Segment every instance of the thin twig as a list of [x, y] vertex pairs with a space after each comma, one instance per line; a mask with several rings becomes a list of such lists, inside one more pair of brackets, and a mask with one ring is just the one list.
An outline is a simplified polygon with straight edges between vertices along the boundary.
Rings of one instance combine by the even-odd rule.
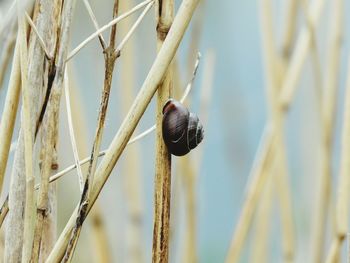
[[67, 61], [68, 61], [75, 55], [87, 44], [91, 41], [97, 36], [103, 32], [119, 22], [148, 4], [154, 1], [155, 0], [147, 0], [137, 5], [129, 11], [119, 16], [112, 20], [107, 24], [103, 26], [98, 30], [96, 31], [83, 41], [77, 47], [71, 51], [67, 57]]
[[79, 163], [79, 158], [75, 136], [72, 118], [72, 115], [70, 103], [70, 94], [69, 87], [68, 70], [66, 66], [64, 81], [64, 85], [66, 102], [67, 117], [68, 121], [69, 131], [72, 148], [75, 162], [75, 166], [76, 166], [79, 185], [81, 192], [83, 191], [83, 187], [84, 181], [83, 175], [81, 167]]
[[350, 56], [348, 62], [348, 69], [345, 100], [344, 110], [341, 151], [340, 169], [339, 174], [338, 189], [336, 203], [335, 217], [336, 227], [332, 242], [331, 250], [329, 251], [326, 262], [329, 263], [337, 262], [336, 259], [339, 255], [341, 246], [347, 234], [349, 229], [348, 224], [349, 214], [350, 178], [349, 180], [350, 166], [350, 151], [348, 146], [350, 142]]
[[[162, 81], [159, 85], [157, 92], [156, 123], [157, 124], [156, 133], [156, 149], [154, 193], [154, 207], [153, 230], [152, 263], [168, 262], [169, 252], [170, 215], [171, 183], [171, 154], [165, 144], [162, 134], [162, 123], [163, 109], [164, 105], [169, 98], [172, 97], [173, 89], [173, 65], [169, 65], [168, 69], [164, 76]], [[157, 49], [159, 51], [165, 40], [173, 21], [174, 13], [174, 0], [156, 0], [155, 10], [157, 26], [156, 25], [157, 35]]]
[[27, 21], [35, 33], [43, 50], [44, 51], [46, 56], [48, 60], [52, 60], [52, 56], [49, 52], [46, 46], [44, 41], [40, 35], [38, 31], [38, 30], [30, 17], [27, 12], [25, 12], [25, 16], [27, 20]]

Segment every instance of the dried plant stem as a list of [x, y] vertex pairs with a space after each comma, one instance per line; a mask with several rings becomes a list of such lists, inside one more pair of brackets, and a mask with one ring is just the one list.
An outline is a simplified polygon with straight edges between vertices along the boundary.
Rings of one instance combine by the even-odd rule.
[[[180, 6], [171, 28], [151, 68], [149, 73], [133, 103], [118, 132], [115, 136], [106, 154], [96, 171], [95, 180], [91, 195], [91, 200], [87, 210], [90, 210], [119, 158], [125, 148], [127, 143], [155, 92], [173, 58], [196, 7], [199, 1], [197, 0], [184, 0]], [[59, 261], [63, 256], [73, 228], [74, 228], [77, 208], [71, 217], [47, 260], [47, 263]]]
[[312, 249], [312, 262], [319, 262], [322, 260], [324, 252], [324, 242], [326, 226], [327, 215], [330, 208], [331, 184], [332, 138], [333, 138], [336, 98], [338, 82], [338, 75], [340, 63], [340, 47], [342, 31], [343, 7], [343, 0], [336, 0], [332, 2], [331, 25], [329, 33], [329, 39], [328, 43], [329, 47], [329, 54], [328, 52], [325, 74], [324, 90], [322, 96], [320, 97], [321, 111], [322, 138], [322, 146], [323, 150], [322, 155], [322, 173], [319, 179], [320, 186], [317, 197], [316, 211], [314, 214], [314, 220], [311, 239]]
[[346, 92], [345, 101], [345, 105], [343, 122], [342, 141], [342, 146], [339, 177], [335, 216], [336, 220], [336, 229], [335, 234], [333, 238], [331, 249], [327, 257], [327, 263], [338, 262], [336, 260], [339, 256], [341, 246], [346, 235], [348, 231], [349, 207], [349, 194], [350, 182], [349, 178], [350, 166], [350, 152], [348, 146], [350, 142], [350, 76], [350, 59], [349, 57], [348, 68], [348, 76]]
[[52, 57], [49, 52], [44, 41], [40, 35], [37, 28], [36, 27], [34, 23], [31, 19], [29, 15], [25, 11], [25, 16], [29, 24], [35, 33], [41, 46], [45, 53], [46, 57], [50, 60], [52, 59]]
[[11, 72], [3, 113], [1, 117], [0, 130], [0, 142], [1, 140], [0, 148], [0, 194], [2, 191], [2, 187], [8, 159], [10, 149], [14, 126], [16, 118], [19, 100], [21, 84], [20, 65], [20, 61], [19, 42], [16, 43], [13, 59]]
[[78, 180], [81, 193], [83, 190], [84, 185], [84, 180], [82, 170], [79, 162], [79, 158], [76, 140], [75, 138], [74, 129], [73, 125], [71, 108], [70, 103], [69, 78], [68, 80], [68, 67], [66, 67], [64, 81], [65, 94], [66, 102], [67, 118], [68, 122], [69, 132], [72, 148], [75, 162], [75, 167], [76, 165]]
[[32, 242], [34, 234], [34, 209], [35, 205], [34, 198], [34, 182], [33, 159], [33, 141], [32, 126], [30, 122], [31, 118], [31, 100], [29, 87], [27, 77], [28, 70], [27, 69], [28, 58], [26, 28], [23, 11], [20, 7], [20, 2], [18, 2], [18, 38], [20, 50], [20, 60], [23, 103], [22, 126], [24, 130], [25, 165], [26, 185], [26, 191], [24, 221], [23, 246], [22, 257], [22, 262], [28, 262], [30, 258]]
[[[250, 262], [257, 262], [262, 263], [271, 261], [268, 256], [269, 254], [269, 235], [271, 227], [271, 213], [273, 201], [274, 183], [276, 183], [271, 179], [275, 179], [275, 176], [279, 176], [273, 170], [275, 169], [271, 164], [270, 170], [264, 172], [268, 173], [273, 172], [274, 174], [273, 176], [269, 176], [264, 190], [261, 197], [255, 218], [255, 225], [253, 238], [251, 251], [250, 256], [251, 254]], [[273, 164], [276, 165], [276, 162]]]
[[[171, 187], [171, 156], [163, 140], [162, 131], [162, 127], [163, 107], [166, 101], [172, 96], [173, 82], [173, 72], [172, 65], [170, 65], [161, 83], [159, 84], [157, 93], [156, 130], [156, 154], [154, 206], [154, 213], [152, 259], [152, 263], [168, 262], [169, 252], [170, 209]], [[174, 0], [156, 0], [156, 5], [157, 37], [157, 46], [159, 51], [163, 43], [173, 22], [174, 10]]]
[[[105, 66], [105, 74], [104, 85], [101, 99], [96, 131], [87, 174], [81, 198], [76, 220], [76, 224], [73, 230], [63, 261], [69, 263], [72, 259], [73, 255], [81, 230], [83, 222], [87, 215], [87, 209], [89, 205], [92, 186], [93, 185], [97, 162], [97, 156], [100, 150], [101, 143], [104, 129], [105, 121], [108, 105], [113, 73], [115, 62], [118, 56], [115, 52], [116, 25], [112, 25], [111, 29], [109, 46], [104, 50]], [[113, 18], [117, 17], [119, 8], [119, 0], [115, 0], [113, 10]]]

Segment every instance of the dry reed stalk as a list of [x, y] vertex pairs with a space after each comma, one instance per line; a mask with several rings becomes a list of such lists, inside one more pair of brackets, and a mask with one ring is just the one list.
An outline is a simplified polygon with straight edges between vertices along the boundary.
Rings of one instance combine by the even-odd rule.
[[263, 189], [270, 174], [266, 172], [269, 168], [271, 163], [275, 156], [275, 151], [274, 147], [275, 143], [275, 135], [272, 126], [268, 125], [265, 128], [264, 133], [260, 141], [260, 143], [249, 177], [242, 210], [238, 219], [233, 237], [231, 242], [226, 260], [227, 263], [238, 262], [241, 251], [252, 220], [253, 214], [257, 204], [258, 199]]
[[[171, 63], [167, 71], [158, 87], [157, 96], [156, 127], [156, 160], [154, 190], [154, 218], [153, 237], [152, 260], [153, 263], [168, 262], [169, 253], [170, 211], [171, 187], [171, 155], [166, 146], [163, 140], [162, 129], [163, 107], [167, 100], [172, 96], [173, 84], [173, 66]], [[156, 0], [156, 4], [155, 8], [157, 27], [157, 47], [159, 52], [161, 48], [172, 24], [174, 15], [174, 0]]]
[[[92, 185], [93, 185], [97, 162], [97, 156], [100, 150], [108, 105], [114, 68], [116, 60], [119, 55], [115, 53], [116, 24], [111, 27], [109, 45], [103, 51], [105, 63], [105, 72], [104, 83], [99, 110], [96, 131], [92, 148], [88, 170], [81, 198], [76, 220], [76, 224], [73, 231], [63, 259], [64, 262], [71, 262], [74, 252], [81, 230], [82, 224], [86, 217], [87, 213], [87, 208], [89, 205]], [[115, 0], [113, 10], [112, 17], [113, 19], [117, 17], [119, 9], [119, 0]]]
[[271, 165], [270, 170], [264, 172], [269, 173], [273, 172], [275, 175], [268, 177], [264, 191], [261, 195], [261, 199], [258, 206], [255, 218], [255, 226], [252, 244], [250, 262], [260, 262], [258, 263], [270, 262], [269, 255], [269, 236], [271, 228], [271, 216], [273, 200], [273, 187], [275, 187], [275, 182], [271, 180], [276, 178], [274, 176], [278, 176], [274, 170], [274, 165]]
[[[126, 230], [126, 257], [130, 263], [140, 263], [145, 261], [143, 246], [144, 242], [143, 233], [144, 209], [144, 204], [142, 190], [143, 183], [140, 174], [140, 148], [137, 144], [132, 147], [128, 148], [127, 154], [125, 158], [125, 166], [128, 168], [123, 168], [123, 190], [125, 195], [127, 215]], [[136, 71], [135, 62], [135, 46], [132, 40], [124, 49], [123, 52], [121, 72], [121, 78], [123, 99], [121, 101], [122, 113], [127, 114], [129, 107], [132, 103], [135, 94], [135, 75]], [[119, 26], [121, 34], [126, 35], [131, 27], [131, 22], [127, 21]], [[129, 10], [134, 3], [134, 1], [121, 1], [121, 11], [125, 10]]]
[[[49, 198], [49, 179], [51, 171], [57, 169], [57, 144], [60, 102], [63, 86], [66, 61], [68, 45], [70, 37], [70, 29], [74, 11], [75, 4], [76, 0], [69, 0], [61, 4], [58, 0], [50, 10], [55, 17], [61, 17], [55, 22], [60, 21], [60, 30], [58, 38], [58, 42], [56, 48], [54, 71], [49, 71], [49, 75], [53, 78], [47, 82], [49, 95], [46, 102], [46, 106], [42, 110], [41, 121], [39, 120], [37, 127], [42, 123], [42, 143], [41, 154], [42, 158], [41, 169], [41, 180], [37, 202], [37, 215], [35, 229], [35, 235], [32, 249], [31, 258], [32, 262], [37, 262], [39, 258], [41, 244], [42, 244], [43, 229], [44, 223], [48, 218], [48, 210], [50, 205]], [[57, 12], [61, 10], [61, 14]]]
[[[91, 202], [88, 207], [88, 211], [90, 210], [97, 198], [111, 172], [119, 158], [138, 123], [155, 92], [173, 58], [183, 36], [187, 28], [194, 11], [199, 1], [197, 0], [184, 0], [180, 6], [171, 28], [149, 72], [147, 77], [142, 86], [120, 128], [113, 140], [99, 166], [96, 171], [95, 181], [93, 187], [91, 197]], [[61, 235], [57, 241], [54, 248], [47, 260], [47, 263], [59, 261], [64, 256], [65, 248], [67, 245], [73, 228], [75, 223], [75, 217], [78, 208], [76, 208]]]
[[329, 46], [326, 63], [327, 67], [325, 71], [324, 89], [320, 98], [321, 114], [321, 124], [323, 128], [321, 131], [322, 135], [322, 169], [322, 173], [320, 179], [320, 187], [318, 191], [316, 211], [314, 214], [314, 220], [311, 244], [313, 245], [312, 250], [312, 262], [320, 262], [323, 257], [325, 233], [326, 229], [327, 211], [330, 211], [331, 183], [332, 137], [333, 139], [336, 98], [338, 82], [338, 75], [340, 63], [340, 48], [342, 32], [343, 6], [342, 0], [337, 0], [332, 2], [331, 24], [329, 33], [328, 46]]
[[77, 144], [74, 131], [72, 116], [71, 104], [70, 99], [69, 83], [68, 70], [68, 66], [66, 66], [65, 74], [64, 79], [64, 85], [66, 104], [67, 116], [69, 131], [69, 135], [73, 152], [73, 154], [77, 171], [77, 175], [79, 184], [80, 192], [84, 191], [83, 190], [84, 185], [84, 180], [81, 166], [80, 165], [79, 160], [80, 160], [78, 152]]
[[2, 187], [8, 159], [10, 149], [14, 126], [16, 118], [19, 100], [21, 83], [20, 69], [19, 46], [19, 42], [16, 42], [11, 71], [5, 103], [3, 113], [1, 117], [0, 130], [0, 141], [2, 142], [0, 145], [0, 194], [2, 191]]
[[33, 144], [34, 138], [32, 130], [32, 126], [30, 122], [32, 113], [31, 112], [32, 107], [31, 102], [30, 87], [28, 83], [28, 64], [27, 35], [26, 33], [27, 29], [24, 16], [23, 8], [24, 4], [20, 2], [17, 2], [18, 20], [18, 37], [20, 53], [21, 80], [23, 103], [23, 110], [21, 118], [21, 127], [23, 127], [24, 137], [24, 144], [25, 182], [25, 187], [26, 191], [25, 196], [24, 221], [23, 232], [23, 239], [22, 262], [29, 262], [32, 243], [34, 236], [34, 210], [35, 206], [34, 197], [34, 184], [33, 153]]
[[350, 142], [350, 76], [350, 59], [349, 57], [348, 70], [348, 75], [344, 109], [343, 125], [342, 136], [342, 144], [340, 166], [338, 188], [336, 203], [335, 218], [336, 223], [336, 227], [332, 242], [331, 248], [327, 256], [326, 263], [337, 262], [339, 255], [342, 243], [345, 238], [348, 231], [349, 207], [349, 194], [350, 182], [349, 178], [350, 166], [350, 152], [348, 146]]

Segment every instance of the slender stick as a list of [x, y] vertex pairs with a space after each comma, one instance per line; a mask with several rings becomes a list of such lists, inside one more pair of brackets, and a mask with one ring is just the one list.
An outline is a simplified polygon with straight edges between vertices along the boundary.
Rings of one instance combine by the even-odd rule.
[[284, 60], [288, 61], [292, 50], [293, 41], [294, 35], [295, 37], [296, 25], [296, 20], [299, 1], [292, 0], [288, 0], [286, 6], [287, 4], [286, 11], [284, 24], [285, 26], [285, 30], [283, 31], [281, 49], [282, 56]]
[[329, 263], [337, 262], [336, 260], [339, 256], [341, 246], [348, 232], [349, 206], [349, 202], [350, 192], [349, 194], [350, 182], [349, 176], [350, 170], [350, 151], [348, 146], [350, 142], [350, 56], [348, 62], [348, 75], [346, 93], [345, 97], [344, 116], [343, 121], [342, 140], [342, 144], [339, 178], [337, 195], [335, 215], [336, 223], [336, 229], [335, 233], [333, 237], [331, 249], [328, 254], [326, 262]]
[[69, 131], [72, 148], [75, 162], [75, 167], [76, 165], [78, 180], [81, 193], [83, 190], [84, 185], [84, 180], [82, 170], [80, 164], [76, 140], [75, 138], [74, 129], [73, 125], [71, 108], [70, 103], [69, 78], [68, 80], [68, 67], [66, 67], [64, 81], [65, 94], [66, 102], [67, 117], [68, 121]]
[[31, 118], [31, 101], [27, 75], [28, 71], [27, 65], [28, 61], [26, 27], [23, 11], [20, 7], [20, 2], [17, 2], [18, 8], [18, 31], [19, 33], [18, 38], [20, 49], [20, 60], [23, 102], [23, 107], [22, 124], [24, 131], [25, 159], [26, 187], [26, 199], [25, 203], [24, 226], [23, 242], [22, 261], [27, 263], [30, 259], [32, 242], [34, 235], [34, 209], [35, 205], [34, 198], [34, 185], [33, 162], [33, 143], [32, 126], [30, 122]]
[[[173, 82], [173, 68], [171, 64], [158, 87], [157, 96], [156, 125], [157, 123], [156, 134], [156, 156], [154, 200], [154, 215], [152, 261], [153, 263], [168, 262], [169, 252], [170, 209], [171, 187], [171, 156], [163, 140], [162, 131], [162, 127], [163, 107], [166, 101], [172, 96]], [[165, 39], [172, 24], [174, 15], [174, 0], [156, 0], [156, 5], [157, 37], [157, 47], [159, 51], [164, 42]]]
[[50, 61], [52, 58], [52, 57], [49, 52], [44, 41], [40, 35], [37, 28], [36, 27], [32, 20], [29, 16], [27, 12], [25, 12], [25, 16], [27, 20], [27, 21], [35, 33], [43, 50], [44, 50], [46, 56]]
[[331, 197], [332, 168], [332, 155], [335, 112], [336, 98], [338, 87], [338, 81], [340, 62], [340, 48], [343, 25], [343, 0], [334, 0], [332, 4], [328, 42], [328, 52], [326, 60], [325, 79], [323, 86], [323, 92], [320, 97], [320, 121], [323, 128], [321, 131], [322, 147], [321, 166], [321, 176], [318, 176], [319, 184], [320, 185], [317, 191], [317, 201], [314, 214], [313, 225], [311, 240], [312, 247], [311, 252], [311, 262], [319, 262], [322, 260], [324, 253], [324, 242], [326, 234], [327, 219], [328, 213], [332, 211]]
[[[97, 169], [91, 197], [91, 203], [89, 204], [88, 211], [90, 210], [98, 196], [119, 158], [126, 146], [126, 145], [148, 105], [174, 56], [176, 51], [185, 32], [199, 0], [184, 0], [181, 4], [168, 35], [151, 68], [146, 79], [143, 84], [120, 128], [109, 147], [105, 156]], [[71, 233], [74, 227], [78, 207], [72, 215], [46, 262], [56, 262], [62, 259]]]
[[292, 208], [289, 188], [286, 149], [284, 139], [284, 133], [283, 129], [284, 125], [284, 113], [279, 103], [279, 96], [280, 92], [278, 80], [276, 77], [276, 73], [278, 69], [278, 58], [275, 51], [274, 44], [272, 13], [271, 0], [261, 0], [260, 3], [262, 34], [263, 51], [266, 73], [266, 92], [267, 92], [270, 109], [270, 119], [274, 126], [276, 139], [276, 156], [279, 161], [276, 168], [278, 172], [276, 179], [281, 211], [281, 215], [283, 238], [283, 258], [285, 262], [291, 262], [294, 258], [294, 240]]
[[276, 165], [276, 161], [270, 168], [269, 171], [265, 171], [265, 173], [274, 172], [273, 176], [269, 176], [264, 190], [261, 195], [261, 199], [259, 203], [256, 213], [255, 220], [255, 227], [251, 230], [253, 231], [251, 252], [250, 255], [250, 262], [257, 262], [261, 263], [270, 262], [269, 255], [269, 250], [270, 234], [272, 218], [271, 212], [272, 209], [274, 189], [273, 188], [275, 185], [273, 181], [277, 175], [274, 169], [273, 165]]

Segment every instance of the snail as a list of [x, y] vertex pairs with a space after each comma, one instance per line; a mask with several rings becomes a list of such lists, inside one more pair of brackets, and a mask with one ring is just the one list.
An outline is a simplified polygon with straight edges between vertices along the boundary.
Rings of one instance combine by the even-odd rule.
[[194, 113], [188, 111], [188, 110], [184, 105], [177, 101], [173, 99], [169, 99], [165, 104], [163, 108], [162, 131], [163, 139], [170, 153], [177, 156], [182, 156], [186, 154], [196, 147], [202, 140], [204, 135], [203, 127], [199, 120], [198, 116]]

